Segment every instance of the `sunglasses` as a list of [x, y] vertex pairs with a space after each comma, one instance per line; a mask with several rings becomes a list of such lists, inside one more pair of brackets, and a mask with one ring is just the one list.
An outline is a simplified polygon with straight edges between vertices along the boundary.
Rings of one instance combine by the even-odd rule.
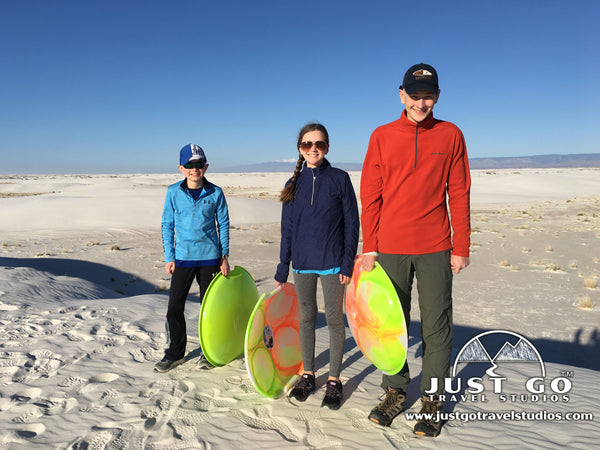
[[189, 162], [182, 166], [187, 169], [191, 169], [195, 168], [198, 169], [202, 169], [205, 167], [205, 163], [203, 162]]
[[313, 146], [314, 145], [319, 150], [323, 151], [327, 149], [328, 144], [324, 141], [318, 141], [314, 142], [310, 141], [305, 141], [301, 143], [299, 147], [303, 150], [310, 150]]

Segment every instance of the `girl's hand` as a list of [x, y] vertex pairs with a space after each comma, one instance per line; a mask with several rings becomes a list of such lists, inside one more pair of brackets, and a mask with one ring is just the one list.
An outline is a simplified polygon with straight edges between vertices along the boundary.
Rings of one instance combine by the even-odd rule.
[[339, 279], [341, 284], [347, 284], [351, 281], [351, 277], [350, 277], [340, 274]]

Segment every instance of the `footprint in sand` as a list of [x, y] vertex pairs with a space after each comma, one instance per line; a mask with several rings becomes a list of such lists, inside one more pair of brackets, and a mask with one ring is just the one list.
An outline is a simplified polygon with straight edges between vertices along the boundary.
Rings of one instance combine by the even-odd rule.
[[93, 376], [89, 379], [90, 382], [95, 383], [108, 383], [113, 381], [120, 377], [119, 376], [119, 375], [114, 373], [109, 372], [105, 373]]
[[384, 435], [393, 448], [403, 450], [408, 450], [416, 445], [415, 439], [419, 438], [411, 432], [406, 432], [404, 431], [399, 433], [391, 429], [384, 429]]
[[70, 376], [70, 377], [65, 378], [62, 382], [58, 384], [58, 386], [63, 387], [70, 387], [79, 386], [85, 383], [87, 380], [83, 378], [79, 377]]
[[[178, 416], [180, 412], [178, 408], [187, 393], [196, 387], [191, 381], [167, 379], [160, 379], [151, 384], [145, 389], [139, 392], [138, 396], [148, 399], [156, 397], [155, 406], [145, 408], [135, 418], [119, 422], [110, 421], [101, 423], [93, 427], [93, 431], [72, 445], [72, 449], [136, 448], [142, 448], [154, 434], [160, 439], [164, 438], [165, 428], [175, 433], [179, 438], [187, 441], [189, 436], [195, 439], [197, 429], [193, 426], [194, 421], [188, 419], [184, 420]], [[86, 412], [105, 406], [118, 412], [129, 405], [122, 402], [122, 394], [114, 389], [108, 389], [101, 393], [98, 401], [80, 410]], [[106, 373], [89, 380], [91, 385], [103, 382], [108, 383], [115, 380], [115, 374]], [[67, 379], [64, 383], [76, 385], [81, 380]], [[198, 442], [194, 440], [196, 444], [189, 447], [194, 449]]]
[[84, 307], [73, 306], [70, 306], [63, 308], [58, 311], [61, 314], [66, 314], [83, 308]]
[[219, 397], [220, 391], [217, 389], [212, 389], [211, 392], [198, 392], [195, 397], [196, 401], [195, 404], [195, 408], [202, 411], [209, 411], [217, 409], [225, 408], [229, 408], [233, 406], [237, 401], [233, 398], [229, 398]]
[[150, 361], [153, 362], [160, 360], [163, 354], [163, 351], [157, 348], [151, 347], [141, 347], [143, 348], [134, 349], [129, 352], [135, 362], [142, 363], [146, 363]]
[[353, 428], [361, 431], [366, 430], [373, 430], [373, 423], [368, 419], [363, 411], [358, 409], [353, 408], [348, 410], [344, 411], [345, 416], [351, 423]]
[[237, 410], [231, 411], [231, 414], [248, 427], [264, 431], [274, 431], [281, 435], [286, 441], [295, 442], [299, 442], [301, 439], [301, 435], [282, 419], [276, 418], [271, 415], [271, 411], [269, 407], [258, 407], [253, 410], [255, 414], [249, 414], [241, 410]]
[[226, 386], [226, 390], [229, 392], [233, 391], [237, 389], [241, 389], [245, 393], [250, 393], [255, 394], [256, 390], [252, 382], [249, 377], [245, 376], [244, 377], [240, 376], [237, 376], [225, 379], [224, 382]]
[[[114, 389], [109, 388], [109, 389], [103, 391], [96, 402], [91, 402], [85, 406], [81, 407], [79, 411], [86, 412], [92, 412], [107, 406], [113, 408], [119, 408], [123, 402], [122, 395]], [[83, 395], [88, 395], [92, 394], [99, 389], [99, 385], [109, 383], [119, 378], [119, 375], [109, 372], [93, 376], [88, 380], [84, 382], [81, 386], [77, 388], [76, 394]]]
[[74, 398], [71, 397], [67, 398], [53, 398], [41, 399], [33, 403], [37, 406], [40, 407], [43, 414], [49, 416], [61, 414], [65, 413], [71, 410], [78, 405], [78, 401]]
[[131, 341], [144, 341], [150, 339], [150, 335], [146, 331], [141, 328], [136, 326], [132, 326], [129, 322], [122, 322], [119, 320], [111, 319], [112, 325], [108, 328], [111, 333], [126, 337]]
[[152, 383], [139, 393], [140, 397], [146, 398], [150, 398], [155, 396], [163, 390], [170, 389], [173, 383], [172, 379], [160, 379]]
[[310, 448], [329, 449], [343, 449], [344, 447], [343, 442], [339, 441], [333, 440], [324, 432], [322, 420], [314, 420], [307, 423], [308, 433], [304, 440], [304, 444]]
[[44, 425], [40, 423], [29, 424], [25, 425], [16, 431], [16, 433], [19, 437], [29, 439], [34, 438], [45, 432], [46, 429]]
[[62, 363], [62, 355], [55, 354], [51, 351], [46, 349], [38, 349], [30, 351], [27, 356], [29, 360], [13, 374], [13, 381], [18, 383], [31, 381], [39, 378], [43, 376], [46, 377], [54, 375]]
[[108, 444], [113, 440], [114, 435], [111, 431], [105, 430], [101, 430], [103, 431], [90, 433], [83, 438], [79, 444], [75, 444], [71, 447], [74, 449], [100, 450], [103, 449], [108, 448]]
[[76, 330], [69, 330], [63, 333], [70, 341], [76, 342], [85, 341], [89, 341], [94, 340], [94, 338], [90, 336], [89, 335], [89, 334], [82, 333]]
[[12, 418], [12, 423], [21, 423], [23, 424], [31, 422], [33, 419], [37, 419], [43, 415], [42, 411], [35, 405], [26, 405], [25, 408], [18, 408], [22, 410], [22, 411], [19, 415]]
[[105, 336], [99, 336], [95, 339], [102, 344], [98, 347], [89, 352], [87, 356], [91, 359], [93, 359], [95, 355], [102, 355], [111, 351], [118, 347], [122, 346], [124, 344], [124, 340], [122, 338], [118, 338]]
[[187, 381], [183, 381], [171, 380], [171, 393], [163, 395], [156, 400], [156, 405], [142, 410], [141, 414], [142, 418], [146, 419], [144, 426], [146, 430], [156, 430], [169, 423], [171, 418], [177, 409], [186, 393], [195, 387], [194, 383]]
[[12, 395], [12, 399], [16, 401], [23, 402], [31, 401], [33, 399], [40, 397], [42, 390], [38, 388], [27, 388]]
[[114, 410], [116, 409], [120, 409], [123, 403], [123, 398], [122, 394], [118, 391], [114, 389], [108, 389], [100, 394], [99, 402], [90, 404], [84, 411], [88, 412], [100, 409], [104, 407], [108, 407]]
[[88, 434], [70, 447], [71, 449], [101, 450], [108, 449], [145, 448], [146, 436], [141, 430], [136, 430], [134, 422], [138, 422], [140, 419], [133, 419], [125, 422], [114, 422], [110, 421], [102, 423], [93, 427], [94, 431]]

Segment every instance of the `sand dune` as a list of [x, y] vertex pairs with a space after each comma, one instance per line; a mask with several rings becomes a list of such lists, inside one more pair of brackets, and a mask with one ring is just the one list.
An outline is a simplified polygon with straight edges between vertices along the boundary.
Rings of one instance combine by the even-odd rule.
[[[248, 448], [593, 448], [600, 437], [599, 416], [600, 324], [600, 171], [596, 169], [531, 169], [517, 170], [473, 171], [471, 266], [454, 280], [455, 357], [472, 338], [490, 330], [508, 330], [527, 338], [542, 357], [545, 376], [535, 386], [544, 393], [534, 394], [525, 388], [526, 380], [540, 375], [539, 367], [526, 362], [498, 365], [497, 373], [505, 378], [503, 397], [495, 392], [485, 364], [462, 364], [456, 382], [479, 376], [486, 390], [471, 398], [465, 388], [447, 402], [445, 411], [453, 414], [437, 439], [423, 439], [411, 434], [414, 421], [402, 413], [389, 428], [380, 428], [366, 418], [380, 396], [380, 372], [363, 357], [348, 329], [342, 374], [345, 396], [342, 408], [335, 412], [319, 408], [327, 375], [328, 337], [323, 315], [319, 316], [316, 353], [319, 391], [302, 404], [288, 399], [268, 400], [254, 390], [242, 357], [225, 366], [206, 371], [198, 366], [198, 295], [193, 291], [187, 306], [189, 340], [187, 362], [165, 375], [151, 371], [165, 347], [164, 319], [169, 278], [164, 274], [159, 224], [166, 186], [180, 179], [178, 174], [0, 177], [0, 421], [0, 445], [6, 448], [229, 448], [242, 445]], [[207, 176], [226, 191], [231, 213], [231, 264], [245, 267], [255, 278], [260, 293], [273, 290], [273, 272], [278, 258], [280, 205], [275, 198], [289, 174], [216, 174]], [[421, 349], [418, 307], [414, 304], [408, 356], [415, 377], [408, 395], [408, 412], [418, 412]], [[593, 413], [594, 420], [557, 420], [572, 414]], [[515, 420], [515, 413], [531, 413], [531, 420]], [[360, 173], [350, 174], [358, 192]]]

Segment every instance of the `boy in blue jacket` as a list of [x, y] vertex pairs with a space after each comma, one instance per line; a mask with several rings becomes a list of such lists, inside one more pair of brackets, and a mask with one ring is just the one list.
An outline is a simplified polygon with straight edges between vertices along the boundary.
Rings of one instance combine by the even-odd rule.
[[162, 360], [155, 364], [155, 371], [165, 372], [185, 362], [185, 354], [187, 339], [184, 311], [186, 299], [194, 279], [199, 283], [201, 300], [211, 281], [219, 270], [226, 277], [231, 270], [228, 263], [229, 245], [229, 217], [227, 203], [222, 189], [208, 181], [205, 177], [208, 165], [204, 151], [199, 145], [189, 144], [180, 150], [179, 169], [186, 179], [168, 186], [161, 222], [166, 274], [172, 275], [167, 314], [167, 337], [168, 347]]

